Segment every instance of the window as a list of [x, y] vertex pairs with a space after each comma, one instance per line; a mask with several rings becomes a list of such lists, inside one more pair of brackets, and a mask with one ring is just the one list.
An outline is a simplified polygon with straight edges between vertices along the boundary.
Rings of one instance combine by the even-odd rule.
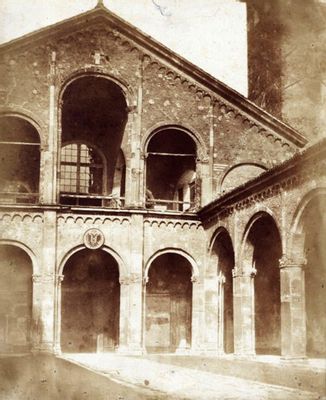
[[74, 143], [63, 146], [61, 152], [61, 201], [65, 204], [82, 204], [87, 205], [84, 199], [90, 195], [95, 195], [94, 201], [91, 201], [92, 205], [97, 205], [98, 202], [96, 196], [102, 196], [104, 191], [103, 183], [104, 169], [103, 159], [99, 152], [94, 148], [82, 143]]
[[18, 117], [9, 116], [0, 118], [0, 161], [1, 165], [0, 170], [0, 201], [3, 203], [11, 203], [21, 204], [38, 202], [39, 196], [40, 147], [39, 135], [36, 129], [27, 121]]

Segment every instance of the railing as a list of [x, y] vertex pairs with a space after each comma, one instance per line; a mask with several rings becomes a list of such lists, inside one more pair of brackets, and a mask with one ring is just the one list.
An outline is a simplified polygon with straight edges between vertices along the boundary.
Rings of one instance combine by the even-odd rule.
[[25, 193], [10, 191], [3, 191], [5, 192], [0, 192], [0, 203], [9, 204], [33, 204], [38, 203], [39, 199], [39, 193]]
[[182, 212], [189, 211], [189, 212], [193, 211], [196, 205], [195, 202], [187, 201], [170, 200], [162, 199], [158, 199], [154, 198], [156, 199], [146, 199], [146, 208], [155, 209], [153, 210], [160, 211], [165, 211], [165, 210]]
[[112, 195], [106, 195], [84, 194], [85, 195], [80, 194], [76, 194], [60, 193], [60, 204], [75, 206], [98, 207], [113, 208], [118, 209], [124, 207], [125, 203], [125, 197], [121, 197]]

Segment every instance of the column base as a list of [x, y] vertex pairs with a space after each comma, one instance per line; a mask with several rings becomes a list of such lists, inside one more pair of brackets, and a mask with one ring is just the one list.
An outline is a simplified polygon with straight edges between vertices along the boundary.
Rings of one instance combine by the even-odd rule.
[[234, 353], [234, 358], [240, 360], [246, 360], [251, 359], [249, 360], [256, 359], [256, 354], [257, 353], [253, 352], [248, 353], [250, 352], [246, 353]]
[[125, 355], [142, 355], [146, 353], [143, 348], [139, 345], [135, 344], [130, 344], [132, 345], [126, 345], [118, 346], [116, 350], [117, 355], [118, 354]]
[[305, 355], [281, 355], [280, 358], [282, 360], [291, 362], [292, 361], [301, 361], [308, 360], [308, 357]]
[[43, 342], [45, 343], [38, 344], [33, 346], [31, 350], [32, 353], [35, 354], [41, 353], [54, 354], [54, 346], [52, 342]]

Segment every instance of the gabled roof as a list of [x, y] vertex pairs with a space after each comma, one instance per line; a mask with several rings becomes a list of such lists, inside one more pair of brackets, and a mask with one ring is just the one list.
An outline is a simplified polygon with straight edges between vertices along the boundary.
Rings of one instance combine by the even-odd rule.
[[239, 93], [193, 64], [175, 53], [148, 35], [144, 33], [115, 14], [107, 9], [100, 1], [94, 9], [57, 23], [38, 30], [8, 42], [0, 45], [0, 52], [12, 51], [60, 34], [76, 29], [101, 21], [106, 21], [124, 35], [132, 40], [140, 46], [166, 63], [179, 70], [210, 91], [220, 96], [230, 103], [265, 127], [277, 133], [297, 146], [302, 147], [306, 145], [307, 141], [305, 137], [290, 126], [279, 120], [255, 104]]

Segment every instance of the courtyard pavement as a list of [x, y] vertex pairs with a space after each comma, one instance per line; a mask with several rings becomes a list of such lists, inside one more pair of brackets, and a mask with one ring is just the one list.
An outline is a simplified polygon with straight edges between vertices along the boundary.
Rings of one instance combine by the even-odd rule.
[[114, 354], [82, 354], [63, 354], [63, 358], [97, 372], [117, 382], [131, 386], [147, 388], [166, 395], [165, 399], [214, 400], [309, 400], [326, 399], [315, 393], [266, 384], [248, 380], [182, 367], [137, 357], [131, 357]]

